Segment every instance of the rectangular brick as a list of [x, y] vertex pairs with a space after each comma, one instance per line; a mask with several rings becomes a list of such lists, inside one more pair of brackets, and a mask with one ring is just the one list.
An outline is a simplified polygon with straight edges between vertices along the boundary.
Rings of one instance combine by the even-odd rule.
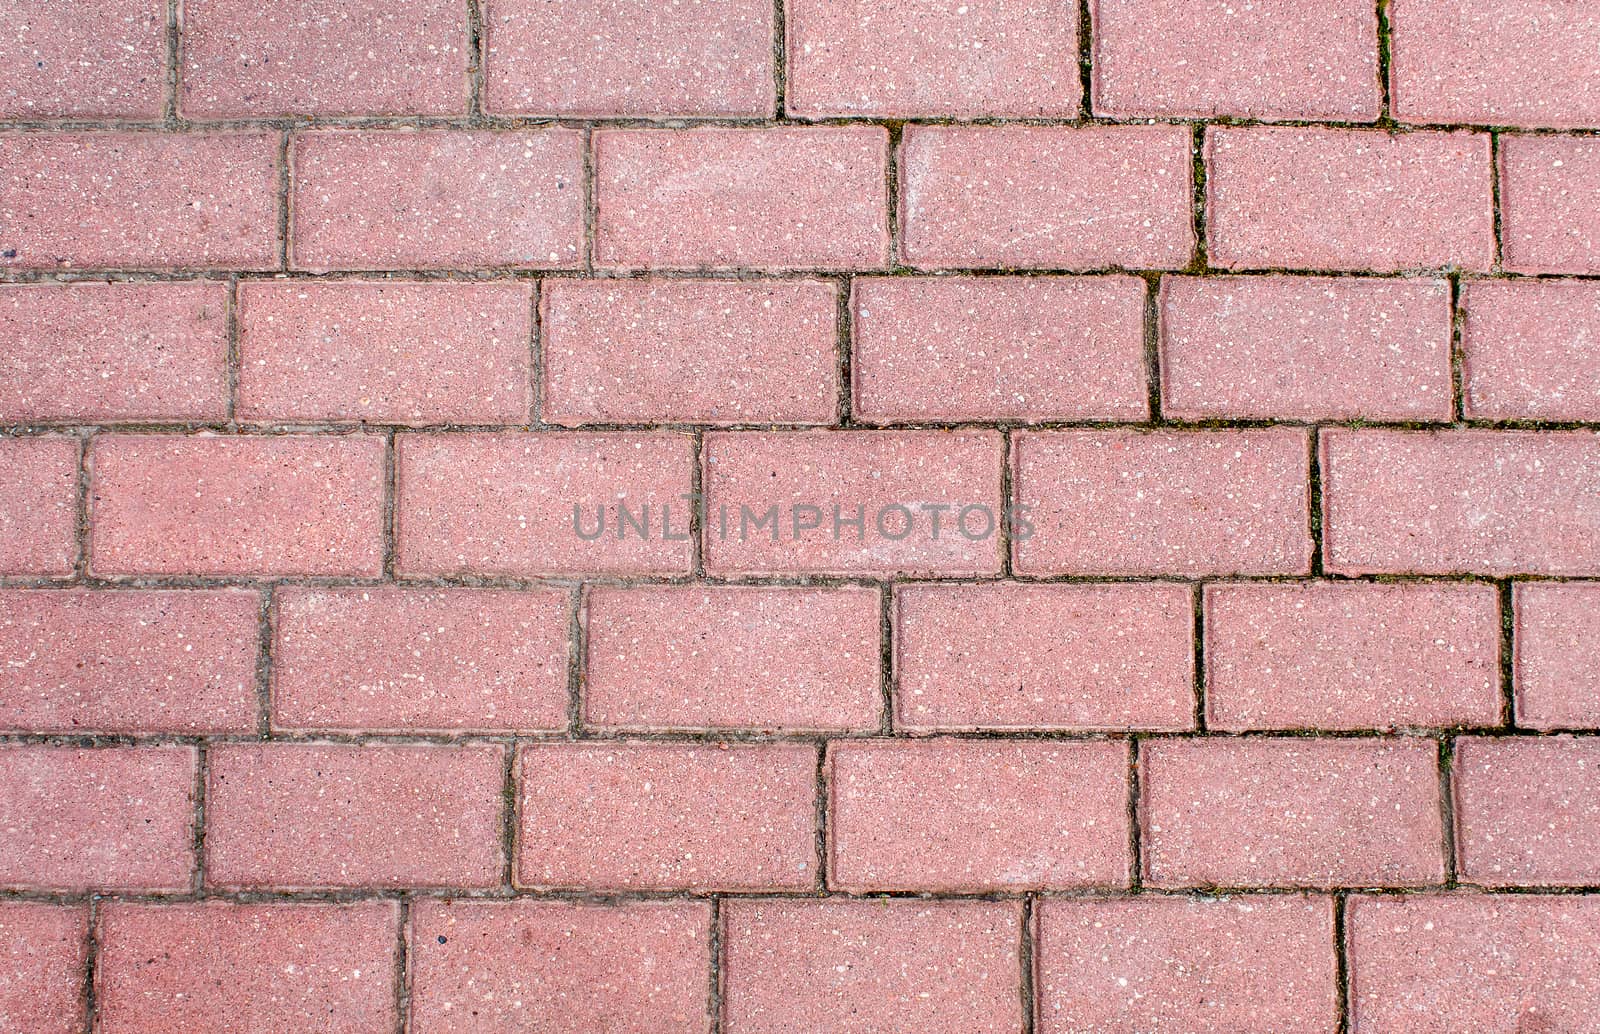
[[29, 0], [10, 0], [4, 5], [5, 27], [0, 33], [0, 119], [36, 119], [60, 117], [93, 118], [159, 118], [162, 112], [165, 85], [166, 9], [147, 0], [99, 0], [92, 4], [59, 4]]
[[1333, 907], [1330, 898], [1294, 895], [1243, 895], [1220, 898], [1158, 896], [1102, 901], [1046, 900], [1038, 911], [1039, 1034], [1176, 1029], [1291, 1034], [1320, 1034], [1336, 1027], [1337, 1002]]
[[1525, 136], [1508, 135], [1500, 138], [1500, 195], [1504, 269], [1525, 273], [1600, 273], [1600, 140], [1587, 137]]
[[834, 284], [812, 280], [790, 281], [581, 280], [546, 280], [542, 289], [540, 322], [543, 346], [542, 417], [556, 424], [689, 422], [717, 424], [750, 423], [830, 423], [836, 418], [839, 401], [836, 341], [838, 291]]
[[413, 887], [483, 888], [500, 885], [503, 863], [502, 838], [505, 748], [490, 743], [465, 746], [287, 743], [227, 744], [214, 745], [209, 752], [205, 847], [206, 881], [212, 887], [295, 889]]
[[1452, 413], [1450, 286], [1444, 281], [1273, 276], [1163, 279], [1160, 297], [1160, 333], [1163, 416], [1176, 419], [1401, 420], [1450, 420]]
[[44, 1034], [81, 1034], [86, 1028], [86, 1005], [82, 993], [88, 946], [88, 908], [81, 906], [65, 906], [29, 901], [0, 901], [0, 1030]]
[[1207, 721], [1212, 729], [1359, 729], [1497, 724], [1500, 720], [1499, 661], [1500, 622], [1496, 588], [1487, 584], [1389, 584], [1318, 582], [1297, 584], [1239, 584], [1206, 586], [1204, 599]]
[[72, 590], [0, 590], [0, 731], [79, 733], [159, 733], [254, 732], [257, 723], [256, 668], [259, 651], [259, 596], [241, 590], [110, 591]]
[[889, 259], [886, 174], [888, 137], [877, 125], [844, 127], [708, 128], [673, 130], [601, 130], [594, 135], [597, 203], [594, 261], [607, 268], [668, 268], [757, 267], [775, 269], [868, 269], [885, 267]]
[[1036, 585], [1002, 583], [979, 585], [903, 585], [895, 588], [895, 698], [897, 727], [905, 730], [1184, 729], [1193, 728], [1193, 614], [1190, 588], [1177, 585]]
[[54, 436], [0, 438], [0, 575], [71, 575], [77, 553], [77, 490], [79, 459], [78, 439]]
[[537, 433], [533, 434], [403, 435], [397, 441], [397, 569], [406, 574], [558, 575], [579, 573], [688, 574], [692, 552], [689, 538], [693, 452], [690, 436], [677, 434]]
[[1075, 127], [1020, 126], [988, 127], [913, 126], [906, 129], [900, 151], [902, 252], [905, 263], [922, 268], [994, 266], [1086, 270], [1106, 268], [1171, 269], [1187, 265], [1193, 252], [1191, 134], [1186, 128], [1170, 125]]
[[1017, 571], [1027, 574], [1156, 575], [1308, 574], [1312, 549], [1308, 528], [1308, 449], [1304, 432], [1292, 428], [1218, 431], [1075, 430], [1020, 434], [1013, 439], [1014, 495], [1020, 518], [1012, 537]]
[[220, 421], [227, 417], [227, 288], [219, 282], [8, 285], [0, 289], [0, 422]]
[[704, 1034], [708, 1029], [711, 956], [711, 907], [703, 900], [601, 904], [559, 901], [476, 902], [419, 900], [411, 908], [408, 963], [411, 1029], [416, 1034], [494, 1034], [519, 1028], [548, 1034], [581, 1034], [602, 1030], [612, 1034]]
[[275, 268], [278, 264], [278, 133], [250, 132], [162, 134], [151, 132], [0, 132], [0, 214], [0, 224], [8, 227], [0, 254], [0, 268], [48, 270], [109, 268], [180, 270], [222, 267], [250, 270]]
[[1209, 129], [1206, 134], [1208, 256], [1211, 264], [1229, 269], [1286, 268], [1394, 272], [1404, 270], [1455, 268], [1487, 271], [1495, 258], [1489, 136], [1475, 133], [1358, 131], [1342, 129], [1255, 127]]
[[1321, 437], [1326, 568], [1347, 575], [1385, 572], [1578, 575], [1600, 573], [1600, 497], [1590, 487], [1600, 482], [1600, 438], [1589, 432], [1519, 432], [1475, 431], [1425, 432], [1332, 430]]
[[1021, 908], [1014, 902], [879, 900], [836, 900], [730, 901], [724, 905], [724, 1024], [729, 1034], [789, 1034], [796, 1031], [834, 1031], [849, 1034], [899, 1030], [930, 1034], [1010, 1034], [1023, 1029], [1020, 948], [1023, 935]]
[[1600, 727], [1600, 583], [1519, 583], [1513, 589], [1515, 715], [1519, 725], [1541, 729]]
[[1462, 882], [1497, 886], [1543, 886], [1592, 885], [1600, 881], [1600, 738], [1562, 736], [1544, 738], [1504, 738], [1464, 737], [1457, 740], [1452, 773], [1457, 824], [1456, 841]]
[[1141, 746], [1143, 855], [1146, 881], [1156, 887], [1331, 886], [1414, 886], [1442, 881], [1444, 870], [1436, 743], [1426, 739], [1209, 738], [1147, 742]]
[[714, 433], [705, 436], [705, 566], [709, 573], [721, 575], [796, 573], [962, 575], [999, 573], [1001, 437], [994, 431]]
[[1467, 281], [1462, 285], [1460, 302], [1464, 315], [1461, 338], [1465, 416], [1475, 419], [1600, 421], [1600, 284], [1576, 280]]
[[883, 705], [879, 683], [879, 592], [865, 587], [817, 588], [672, 586], [625, 589], [594, 587], [587, 598], [586, 722], [609, 728], [690, 729], [877, 730]]
[[816, 750], [808, 744], [552, 743], [524, 745], [518, 754], [519, 795], [516, 881], [521, 888], [565, 888], [600, 891], [636, 889], [719, 891], [809, 889], [816, 885]]
[[388, 587], [333, 589], [283, 587], [274, 596], [273, 723], [277, 728], [391, 732], [526, 731], [567, 727], [568, 594], [563, 590], [419, 589]]
[[164, 435], [109, 435], [95, 438], [89, 450], [91, 568], [98, 575], [331, 575], [376, 576], [382, 572], [384, 457], [383, 439], [373, 435], [220, 437]]
[[153, 1031], [206, 1030], [270, 1031], [315, 1030], [329, 1034], [351, 1034], [395, 1028], [394, 974], [397, 968], [399, 906], [397, 902], [235, 904], [211, 901], [163, 904], [107, 903], [100, 917], [95, 986], [99, 1033], [140, 1034]]
[[0, 747], [0, 859], [0, 888], [72, 892], [91, 890], [182, 892], [191, 890], [194, 868], [194, 798], [198, 757], [193, 747], [124, 747], [86, 748], [9, 744]]
[[1135, 277], [865, 278], [854, 280], [852, 300], [854, 411], [859, 418], [876, 423], [936, 420], [1142, 420], [1150, 415], [1145, 372], [1143, 316], [1145, 285]]
[[532, 408], [532, 287], [516, 283], [294, 282], [251, 281], [238, 288], [238, 417], [245, 421], [314, 423], [344, 421], [385, 424], [526, 424]]
[[1059, 889], [1127, 885], [1131, 862], [1128, 810], [1128, 747], [1121, 742], [1048, 742], [933, 739], [920, 741], [835, 741], [828, 746], [826, 771], [829, 800], [829, 886], [834, 890], [946, 892]]
[[297, 134], [292, 145], [292, 238], [289, 257], [293, 267], [312, 271], [510, 267], [519, 269], [576, 268], [582, 260], [583, 206], [582, 135], [578, 130], [560, 129], [509, 130], [321, 130]]

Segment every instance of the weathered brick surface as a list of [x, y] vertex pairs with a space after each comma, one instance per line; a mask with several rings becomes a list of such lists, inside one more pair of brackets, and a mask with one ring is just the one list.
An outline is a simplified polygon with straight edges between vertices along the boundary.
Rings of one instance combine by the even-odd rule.
[[70, 575], [77, 552], [77, 494], [79, 443], [74, 439], [58, 436], [0, 439], [0, 521], [0, 575]]
[[1600, 727], [1600, 583], [1532, 583], [1518, 585], [1513, 589], [1515, 714], [1519, 724], [1541, 729]]
[[22, 901], [0, 902], [0, 1029], [39, 1034], [81, 1034], [87, 1010], [81, 995], [88, 940], [88, 913], [85, 907]]
[[1600, 421], [1600, 285], [1586, 280], [1542, 280], [1472, 281], [1462, 284], [1460, 304], [1465, 313], [1461, 334], [1465, 414], [1470, 418], [1496, 420], [1565, 420]]
[[1459, 818], [1457, 836], [1461, 880], [1490, 885], [1594, 885], [1600, 878], [1600, 739], [1562, 736], [1550, 738], [1493, 738], [1465, 737], [1457, 741], [1452, 771]]
[[58, 4], [24, 0], [9, 0], [0, 7], [5, 26], [0, 29], [0, 118], [108, 117], [159, 118], [165, 84], [165, 11], [161, 5], [142, 0], [102, 0], [93, 4]]
[[1525, 273], [1600, 273], [1600, 140], [1591, 137], [1507, 136], [1501, 138], [1499, 167], [1504, 268]]

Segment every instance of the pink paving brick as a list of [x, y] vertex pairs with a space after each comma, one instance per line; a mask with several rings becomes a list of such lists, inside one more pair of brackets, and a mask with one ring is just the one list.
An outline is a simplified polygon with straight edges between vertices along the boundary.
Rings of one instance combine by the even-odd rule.
[[1167, 1028], [1245, 1034], [1319, 1034], [1334, 1028], [1337, 1009], [1333, 910], [1330, 898], [1292, 895], [1243, 895], [1220, 898], [1162, 896], [1096, 901], [1050, 900], [1038, 910], [1039, 1031], [1043, 1034], [1089, 1031], [1126, 1034]]
[[227, 289], [220, 282], [10, 285], [0, 290], [0, 420], [26, 422], [222, 420], [227, 416]]
[[163, 134], [150, 132], [0, 133], [0, 248], [0, 268], [52, 270], [99, 268], [179, 270], [215, 268], [268, 269], [278, 266], [278, 133], [250, 132]]
[[531, 409], [531, 288], [524, 284], [353, 282], [299, 283], [260, 281], [241, 284], [238, 291], [239, 356], [238, 417], [246, 421], [459, 424], [527, 423]]
[[1373, 271], [1454, 268], [1488, 270], [1494, 260], [1494, 234], [1488, 135], [1471, 133], [1366, 131], [1338, 129], [1257, 127], [1209, 129], [1206, 134], [1208, 255], [1211, 264], [1229, 269], [1280, 268]]
[[1600, 897], [1567, 895], [1432, 894], [1350, 898], [1346, 917], [1350, 978], [1350, 1029], [1358, 1034], [1401, 1030], [1431, 1032], [1464, 1031], [1527, 1032], [1583, 1031], [1600, 1009], [1600, 973], [1592, 963], [1600, 947]]
[[0, 575], [71, 575], [77, 551], [77, 488], [80, 446], [75, 438], [44, 436], [19, 438], [0, 438]]
[[532, 0], [487, 0], [483, 6], [485, 65], [484, 106], [493, 113], [578, 116], [739, 116], [770, 117], [774, 110], [772, 5], [754, 0], [702, 0], [681, 4], [642, 4], [626, 0], [602, 0], [581, 4], [553, 4]]
[[1150, 575], [1308, 574], [1312, 547], [1308, 530], [1307, 470], [1309, 459], [1305, 436], [1300, 430], [1280, 428], [1230, 431], [1066, 431], [1022, 434], [1014, 437], [1014, 495], [1021, 517], [1013, 537], [1017, 571], [1026, 574]]
[[1335, 430], [1321, 438], [1326, 566], [1341, 575], [1379, 572], [1578, 575], [1600, 573], [1600, 497], [1589, 487], [1600, 482], [1600, 438], [1589, 432], [1420, 432]]
[[1253, 276], [1164, 279], [1160, 302], [1163, 415], [1174, 419], [1405, 420], [1450, 420], [1452, 411], [1450, 287], [1446, 281]]
[[711, 909], [709, 903], [688, 901], [597, 904], [557, 901], [479, 902], [418, 900], [411, 908], [408, 962], [411, 1028], [414, 1034], [495, 1034], [510, 1030], [536, 1030], [544, 1034], [585, 1034], [598, 1030], [621, 1034], [703, 1034], [708, 1029], [711, 957]]
[[620, 743], [529, 744], [520, 749], [516, 881], [520, 887], [601, 890], [651, 889], [713, 891], [808, 889], [816, 885], [816, 749], [807, 744]]
[[83, 906], [63, 906], [39, 902], [11, 901], [0, 903], [0, 1029], [35, 1034], [83, 1034], [87, 1010], [82, 995], [88, 943], [88, 911]]
[[581, 263], [583, 228], [582, 135], [574, 129], [536, 129], [513, 131], [323, 130], [297, 134], [292, 147], [292, 266], [311, 271], [505, 267], [522, 269], [573, 268]]
[[1457, 741], [1452, 772], [1457, 823], [1456, 839], [1461, 881], [1479, 884], [1531, 886], [1594, 885], [1600, 877], [1600, 738], [1559, 736], [1548, 738], [1505, 738], [1463, 737]]
[[883, 705], [879, 681], [879, 593], [875, 588], [851, 587], [828, 589], [760, 587], [643, 586], [630, 589], [593, 588], [588, 596], [585, 721], [594, 726], [645, 729], [690, 729], [877, 730]]
[[829, 884], [833, 889], [864, 892], [900, 890], [930, 892], [1060, 889], [1127, 885], [1131, 861], [1127, 808], [1128, 746], [1118, 742], [1046, 742], [941, 739], [918, 741], [836, 741], [828, 747], [826, 770], [829, 795]]
[[1500, 152], [1500, 198], [1505, 269], [1525, 273], [1600, 273], [1600, 140], [1588, 137], [1530, 136], [1502, 136]]
[[409, 0], [401, 4], [362, 0], [330, 6], [313, 0], [281, 0], [265, 7], [247, 0], [186, 0], [181, 13], [183, 34], [180, 109], [190, 118], [242, 117], [305, 114], [324, 116], [353, 115], [464, 115], [467, 103], [467, 9], [449, 0]]
[[247, 1032], [306, 1030], [343, 1034], [392, 1029], [395, 1022], [394, 982], [397, 965], [399, 907], [397, 902], [236, 904], [215, 901], [158, 905], [111, 902], [100, 915], [95, 986], [99, 1033], [138, 1034], [160, 1030], [229, 1030]]
[[405, 435], [397, 440], [397, 569], [406, 574], [536, 575], [585, 573], [656, 574], [688, 573], [691, 559], [690, 522], [693, 449], [688, 434], [539, 433], [533, 434]]
[[1214, 729], [1358, 729], [1498, 724], [1500, 719], [1499, 662], [1500, 621], [1495, 587], [1487, 584], [1388, 584], [1317, 582], [1290, 585], [1256, 584], [1209, 585], [1205, 588], [1207, 725]]
[[1429, 739], [1212, 738], [1147, 742], [1141, 746], [1143, 856], [1147, 883], [1159, 887], [1251, 886], [1422, 885], [1439, 882], [1444, 874], [1436, 743]]
[[687, 422], [725, 424], [761, 422], [822, 424], [834, 421], [839, 405], [837, 344], [838, 288], [823, 281], [560, 280], [545, 280], [540, 301], [544, 380], [542, 390], [542, 418], [557, 424]]
[[1186, 729], [1194, 727], [1192, 591], [1180, 585], [1035, 585], [999, 583], [983, 585], [901, 586], [895, 592], [896, 726], [913, 731], [992, 729]]
[[763, 129], [603, 130], [594, 135], [597, 201], [595, 262], [607, 268], [680, 268], [745, 267], [835, 270], [882, 268], [890, 258], [885, 185], [888, 137], [880, 126], [847, 127], [783, 127]]
[[1600, 13], [1588, 5], [1554, 0], [1396, 0], [1390, 5], [1392, 94], [1396, 117], [1408, 122], [1481, 124], [1584, 129], [1600, 124], [1600, 82], [1595, 78], [1593, 55], [1600, 42]]
[[993, 431], [957, 432], [885, 432], [716, 433], [705, 436], [706, 571], [719, 575], [805, 573], [966, 575], [999, 573], [999, 530], [1004, 516], [1000, 497], [1001, 437]]
[[1522, 583], [1514, 587], [1514, 676], [1516, 721], [1522, 725], [1538, 729], [1600, 727], [1600, 583]]
[[259, 595], [242, 590], [108, 591], [74, 590], [0, 590], [0, 730], [24, 732], [193, 733], [255, 731], [257, 721], [256, 668], [259, 652]]
[[421, 589], [392, 588], [326, 589], [284, 587], [274, 597], [273, 723], [280, 728], [361, 731], [513, 731], [566, 728], [567, 721], [569, 595], [563, 590]]
[[873, 0], [858, 4], [840, 4], [822, 0], [794, 0], [785, 6], [788, 46], [786, 99], [791, 113], [808, 117], [844, 116], [939, 117], [1073, 117], [1078, 113], [1081, 91], [1078, 69], [1078, 7], [1070, 0], [1037, 0], [1000, 4], [920, 4], [904, 0]]
[[725, 965], [723, 1028], [729, 1034], [774, 1034], [825, 1030], [838, 1034], [873, 1034], [897, 1029], [925, 1034], [1010, 1034], [1022, 1028], [1021, 967], [1022, 914], [1016, 902], [849, 900], [820, 901], [729, 901], [723, 906]]
[[1567, 420], [1600, 421], [1600, 284], [1576, 280], [1483, 280], [1463, 283], [1460, 301], [1465, 317], [1461, 333], [1465, 413], [1469, 418], [1497, 420]]
[[1145, 419], [1149, 412], [1143, 337], [1144, 283], [1133, 277], [867, 278], [855, 280], [852, 301], [854, 408], [855, 416], [874, 423], [937, 420], [1014, 420]]
[[206, 879], [209, 886], [277, 889], [435, 886], [463, 889], [499, 886], [503, 864], [501, 843], [505, 750], [495, 743], [461, 746], [272, 743], [215, 745], [209, 753], [205, 850]]
[[227, 437], [160, 435], [112, 435], [96, 438], [90, 447], [90, 567], [97, 575], [378, 575], [382, 570], [383, 439], [373, 436], [293, 436]]
[[190, 890], [193, 878], [194, 802], [198, 756], [193, 747], [129, 747], [83, 748], [10, 744], [0, 747], [0, 867], [0, 888], [76, 892], [92, 889], [153, 892]]
[[150, 0], [102, 0], [93, 4], [61, 4], [31, 0], [3, 0], [0, 11], [0, 118], [104, 117], [157, 118], [161, 116], [165, 86], [166, 14], [164, 4]]
[[1224, 0], [1097, 0], [1092, 4], [1095, 33], [1093, 61], [1095, 113], [1121, 117], [1231, 117], [1373, 121], [1380, 113], [1376, 7], [1365, 0], [1328, 0], [1310, 5], [1281, 0], [1237, 4]]
[[1179, 126], [1150, 125], [1075, 128], [1022, 126], [990, 127], [913, 126], [906, 130], [900, 150], [902, 257], [907, 264], [923, 268], [992, 266], [1086, 270], [1110, 267], [1172, 269], [1188, 264], [1195, 242], [1191, 217], [1191, 133]]

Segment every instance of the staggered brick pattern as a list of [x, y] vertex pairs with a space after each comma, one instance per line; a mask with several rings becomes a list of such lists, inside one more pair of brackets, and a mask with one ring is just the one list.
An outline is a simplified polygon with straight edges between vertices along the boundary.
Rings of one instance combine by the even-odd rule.
[[0, 0], [0, 1034], [544, 1031], [550, 1034], [1600, 1032], [1600, 6], [1581, 0], [272, 0]]

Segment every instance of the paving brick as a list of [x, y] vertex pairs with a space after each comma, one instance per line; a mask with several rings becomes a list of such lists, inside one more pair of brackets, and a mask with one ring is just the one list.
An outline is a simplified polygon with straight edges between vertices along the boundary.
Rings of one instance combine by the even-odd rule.
[[548, 280], [543, 287], [540, 324], [543, 343], [543, 418], [557, 424], [687, 422], [720, 424], [761, 422], [822, 424], [834, 421], [838, 408], [837, 287], [821, 281]]
[[1513, 588], [1515, 720], [1522, 725], [1538, 729], [1600, 727], [1600, 584], [1574, 583], [1523, 583]]
[[588, 648], [584, 720], [597, 726], [650, 729], [754, 728], [796, 730], [877, 730], [883, 705], [879, 683], [879, 592], [871, 588], [672, 587], [592, 588], [587, 601]]
[[1500, 720], [1499, 663], [1500, 624], [1496, 588], [1487, 584], [1386, 584], [1319, 582], [1314, 583], [1209, 585], [1205, 588], [1207, 726], [1227, 730], [1304, 728], [1350, 729], [1497, 724]]
[[165, 89], [165, 9], [146, 0], [106, 0], [88, 5], [69, 5], [27, 0], [5, 0], [0, 5], [0, 93], [0, 117], [26, 119], [61, 117], [159, 118]]
[[1504, 268], [1527, 273], [1600, 273], [1600, 141], [1589, 137], [1507, 136], [1500, 138], [1500, 194]]
[[325, 589], [284, 587], [274, 595], [273, 723], [281, 728], [368, 731], [517, 731], [567, 727], [568, 593], [558, 590], [447, 589], [434, 591], [401, 588]]
[[719, 575], [805, 573], [962, 575], [999, 573], [1001, 437], [995, 432], [896, 432], [709, 433], [705, 439], [706, 571]]
[[1600, 1004], [1600, 975], [1592, 961], [1600, 946], [1600, 897], [1565, 895], [1432, 894], [1350, 898], [1346, 920], [1350, 975], [1350, 1029], [1358, 1034], [1386, 1031], [1578, 1031], [1591, 1024]]
[[583, 232], [582, 135], [575, 129], [535, 129], [512, 131], [321, 130], [296, 135], [292, 147], [292, 266], [310, 271], [508, 267], [521, 269], [574, 268], [580, 264]]
[[1149, 742], [1141, 745], [1143, 856], [1147, 883], [1159, 887], [1250, 886], [1413, 886], [1439, 882], [1444, 875], [1436, 743], [1426, 739], [1211, 738]]
[[0, 748], [0, 860], [0, 888], [76, 892], [94, 889], [134, 891], [186, 891], [191, 888], [194, 860], [192, 854], [197, 753], [193, 747], [77, 748], [9, 743]]
[[1163, 415], [1175, 419], [1406, 420], [1450, 420], [1452, 411], [1450, 286], [1444, 281], [1273, 276], [1164, 279], [1160, 302]]
[[82, 998], [88, 939], [87, 909], [79, 906], [61, 906], [39, 902], [11, 901], [0, 903], [0, 1029], [35, 1034], [80, 1034], [85, 1028], [85, 1004]]
[[779, 1034], [804, 1030], [854, 1034], [910, 1029], [925, 1034], [1009, 1034], [1022, 1029], [1021, 966], [1022, 915], [1016, 902], [874, 900], [774, 901], [733, 900], [724, 904], [724, 1029], [730, 1034]]
[[900, 151], [902, 252], [905, 263], [924, 268], [991, 266], [1085, 270], [1111, 267], [1164, 269], [1179, 268], [1189, 263], [1195, 240], [1191, 218], [1191, 133], [1181, 126], [1150, 125], [1075, 128], [1020, 126], [992, 127], [913, 126], [906, 129]]
[[0, 542], [0, 575], [70, 575], [77, 552], [77, 515], [78, 441], [74, 438], [49, 436], [20, 438], [0, 438]]
[[1589, 432], [1508, 432], [1486, 431], [1420, 432], [1335, 430], [1321, 438], [1326, 567], [1339, 575], [1387, 572], [1562, 575], [1600, 573], [1600, 499], [1589, 487], [1600, 481], [1600, 438]]
[[1097, 114], [1121, 117], [1241, 117], [1271, 119], [1333, 119], [1343, 121], [1371, 121], [1379, 117], [1380, 105], [1376, 7], [1364, 0], [1341, 0], [1312, 4], [1281, 0], [1236, 4], [1223, 0], [1094, 0], [1093, 104]]
[[91, 568], [98, 575], [379, 575], [382, 567], [383, 440], [375, 436], [329, 436], [227, 437], [160, 435], [109, 435], [96, 438], [89, 448]]
[[1119, 742], [1049, 742], [934, 739], [922, 741], [835, 741], [828, 746], [826, 769], [829, 796], [829, 885], [835, 889], [863, 892], [899, 890], [929, 892], [1055, 889], [1127, 885], [1131, 863], [1127, 801], [1128, 747]]
[[1457, 845], [1461, 881], [1489, 885], [1593, 885], [1600, 880], [1600, 738], [1562, 736], [1546, 738], [1497, 738], [1463, 737], [1457, 741], [1452, 771], [1457, 822]]
[[651, 889], [713, 891], [808, 889], [816, 885], [816, 750], [801, 744], [622, 743], [550, 743], [526, 745], [519, 750], [520, 796], [516, 874], [519, 887], [596, 890]]
[[10, 285], [0, 288], [0, 422], [219, 421], [227, 417], [227, 361], [226, 287], [215, 282]]
[[278, 266], [278, 133], [232, 132], [168, 134], [106, 131], [84, 132], [0, 133], [0, 250], [0, 268], [59, 270], [103, 268], [182, 270], [223, 267], [247, 270], [270, 269]]
[[772, 116], [775, 104], [773, 77], [773, 7], [755, 0], [699, 0], [684, 4], [640, 4], [624, 0], [604, 0], [576, 5], [540, 3], [535, 0], [486, 0], [483, 18], [486, 80], [483, 104], [490, 112], [576, 116]]
[[1468, 281], [1462, 285], [1460, 304], [1465, 316], [1461, 334], [1465, 415], [1475, 419], [1600, 421], [1600, 284], [1575, 280], [1509, 280], [1505, 281]]
[[183, 40], [180, 109], [194, 118], [249, 117], [301, 114], [325, 116], [465, 114], [467, 104], [467, 9], [449, 0], [409, 0], [402, 4], [357, 0], [331, 7], [313, 0], [283, 0], [266, 7], [247, 0], [187, 0], [182, 11]]
[[1026, 277], [856, 279], [852, 299], [854, 413], [866, 421], [1147, 419], [1149, 412], [1143, 341], [1144, 283], [1131, 276], [1084, 278]]
[[355, 421], [389, 424], [526, 424], [531, 408], [531, 287], [514, 283], [281, 282], [259, 281], [241, 284], [238, 291], [239, 358], [238, 415], [241, 420], [293, 422]]
[[1112, 430], [1026, 433], [1014, 437], [1014, 496], [1021, 518], [1013, 538], [1017, 571], [1027, 574], [1165, 575], [1308, 574], [1311, 552], [1307, 513], [1308, 449], [1303, 431], [1278, 427], [1274, 429], [1187, 432]]
[[0, 730], [23, 732], [194, 733], [255, 731], [257, 717], [256, 684], [259, 602], [257, 593], [237, 590], [103, 591], [75, 590], [0, 590]]
[[880, 126], [843, 127], [707, 128], [676, 130], [602, 130], [594, 135], [597, 199], [595, 264], [612, 268], [680, 268], [739, 267], [841, 269], [883, 268], [889, 259], [886, 177], [888, 136]]
[[1385, 272], [1440, 268], [1489, 269], [1495, 256], [1488, 135], [1471, 133], [1370, 131], [1311, 128], [1212, 128], [1206, 133], [1208, 257], [1211, 264], [1230, 269], [1277, 267]]
[[916, 731], [943, 729], [1187, 729], [1193, 727], [1193, 619], [1191, 590], [1181, 585], [1036, 585], [1002, 583], [981, 585], [899, 586], [895, 593], [896, 727]]
[[437, 886], [464, 889], [500, 885], [505, 749], [493, 744], [454, 746], [273, 743], [214, 745], [209, 753], [205, 849], [206, 881], [213, 887], [272, 888], [313, 888]]
[[785, 7], [788, 42], [786, 98], [789, 111], [802, 116], [979, 117], [1071, 117], [1077, 115], [1082, 91], [1078, 71], [1078, 8], [1071, 0], [1029, 0], [1020, 4], [924, 5], [905, 0], [872, 0], [859, 4], [839, 4], [821, 0], [796, 0]]
[[412, 905], [409, 955], [411, 1029], [417, 1034], [491, 1034], [514, 1029], [537, 1030], [546, 1034], [583, 1034], [598, 1030], [621, 1034], [703, 1034], [708, 1028], [711, 950], [711, 909], [707, 902], [684, 901], [598, 904], [558, 901], [479, 902], [422, 900]]
[[693, 453], [688, 435], [597, 433], [406, 435], [398, 438], [397, 567], [404, 574], [451, 574], [520, 575], [584, 573], [683, 574], [690, 570], [689, 524]]
[[96, 969], [97, 1030], [106, 1034], [133, 1034], [161, 1030], [264, 1032], [313, 1029], [330, 1034], [345, 1034], [392, 1029], [397, 1021], [393, 987], [398, 958], [398, 902], [236, 904], [211, 901], [154, 905], [114, 902], [105, 905], [99, 921], [100, 950]]
[[1161, 896], [1100, 901], [1049, 900], [1038, 909], [1039, 1029], [1042, 1034], [1088, 1031], [1129, 1034], [1170, 1028], [1194, 1031], [1275, 1034], [1325, 1032], [1335, 1027], [1337, 1010], [1333, 908], [1326, 897], [1240, 895], [1221, 898]]

